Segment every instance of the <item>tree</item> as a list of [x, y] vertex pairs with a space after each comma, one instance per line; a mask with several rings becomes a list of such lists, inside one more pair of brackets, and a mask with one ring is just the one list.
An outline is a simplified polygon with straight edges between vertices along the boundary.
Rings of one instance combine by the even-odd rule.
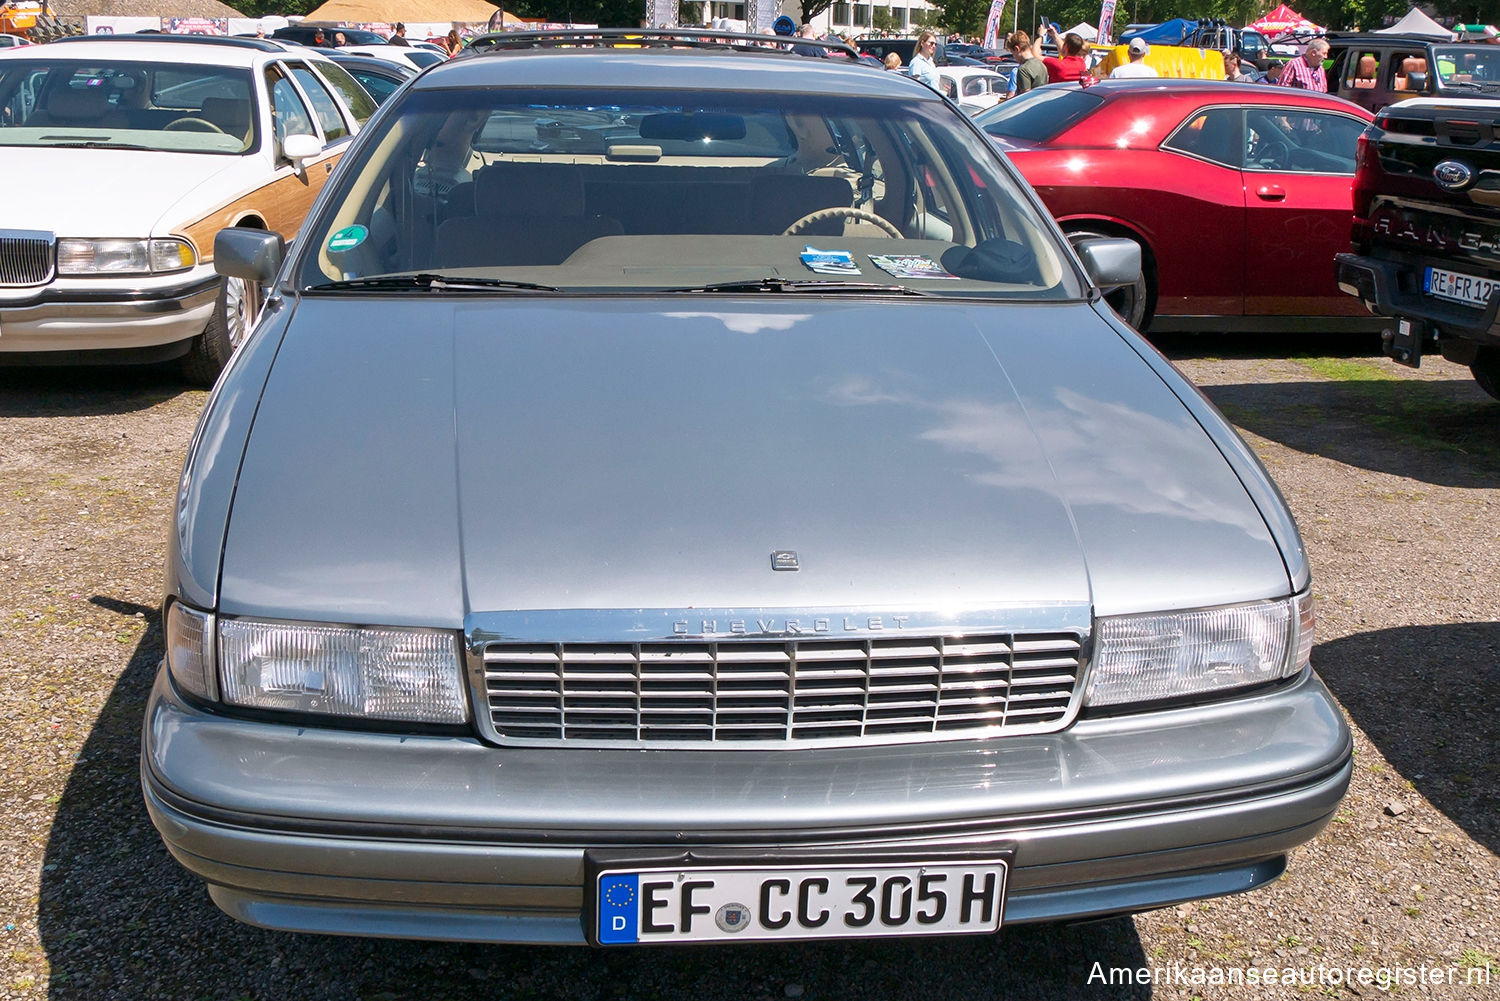
[[897, 31], [901, 28], [889, 7], [878, 7], [873, 8], [872, 21], [872, 29], [879, 31]]
[[942, 13], [935, 20], [951, 32], [958, 32], [965, 35], [978, 35], [983, 33], [991, 5], [991, 0], [933, 0], [933, 5]]
[[808, 23], [832, 6], [834, 0], [800, 0], [801, 16], [801, 23]]

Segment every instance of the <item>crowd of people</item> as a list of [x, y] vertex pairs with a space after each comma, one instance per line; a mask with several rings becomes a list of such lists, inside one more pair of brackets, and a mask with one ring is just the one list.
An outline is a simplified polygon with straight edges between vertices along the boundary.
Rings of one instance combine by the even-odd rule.
[[[1048, 24], [1034, 38], [1024, 30], [1015, 30], [1004, 38], [1004, 48], [1016, 59], [1013, 65], [999, 71], [1008, 75], [1007, 98], [1050, 83], [1081, 81], [1085, 86], [1100, 78], [1090, 58], [1091, 43], [1075, 32], [1060, 33], [1055, 25]], [[1320, 91], [1327, 90], [1323, 62], [1329, 50], [1329, 43], [1321, 37], [1310, 42], [1302, 54], [1269, 73], [1261, 73], [1231, 50], [1222, 51], [1225, 79], [1234, 82], [1267, 83]], [[903, 64], [900, 54], [889, 52], [881, 63], [886, 70], [902, 72], [938, 89], [936, 58], [938, 34], [926, 29], [918, 35], [910, 64]], [[766, 34], [790, 35], [802, 41], [792, 46], [792, 51], [805, 56], [824, 57], [830, 54], [828, 47], [815, 43], [840, 42], [858, 50], [855, 38], [831, 33], [822, 36], [809, 22], [794, 27], [784, 16], [774, 29], [763, 29]], [[1160, 77], [1160, 72], [1146, 61], [1151, 45], [1139, 36], [1128, 43], [1125, 60], [1106, 74], [1111, 79]], [[450, 58], [461, 51], [465, 41], [455, 28], [436, 42]], [[320, 27], [312, 44], [340, 48], [347, 44], [343, 31], [331, 28], [327, 37]], [[388, 43], [409, 46], [404, 22], [396, 24]], [[947, 37], [949, 43], [979, 44], [980, 39], [955, 34]], [[893, 37], [890, 32], [878, 32], [872, 37]]]

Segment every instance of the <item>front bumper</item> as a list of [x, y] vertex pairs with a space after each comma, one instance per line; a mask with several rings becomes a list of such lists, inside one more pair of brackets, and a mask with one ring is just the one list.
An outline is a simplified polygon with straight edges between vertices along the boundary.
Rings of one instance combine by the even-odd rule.
[[187, 341], [203, 332], [212, 315], [221, 282], [212, 274], [162, 287], [128, 290], [121, 289], [90, 291], [47, 286], [26, 298], [0, 298], [0, 353], [87, 352], [153, 348]]
[[460, 737], [416, 737], [261, 723], [212, 715], [182, 702], [161, 673], [148, 703], [141, 772], [148, 810], [174, 858], [203, 879], [220, 908], [253, 925], [304, 932], [482, 941], [582, 944], [584, 850], [605, 847], [844, 851], [1005, 848], [1014, 850], [1005, 923], [1090, 918], [1251, 889], [1281, 874], [1287, 851], [1315, 835], [1334, 814], [1351, 778], [1351, 739], [1342, 715], [1311, 672], [1283, 689], [1214, 705], [1078, 722], [1064, 733], [937, 745], [779, 752], [501, 749]]

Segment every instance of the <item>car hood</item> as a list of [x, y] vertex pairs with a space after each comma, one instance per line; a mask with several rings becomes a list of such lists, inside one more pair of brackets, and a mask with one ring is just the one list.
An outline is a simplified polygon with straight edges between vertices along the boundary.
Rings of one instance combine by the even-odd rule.
[[53, 147], [2, 147], [7, 176], [28, 180], [31, 191], [67, 192], [61, 195], [5, 199], [4, 227], [46, 231], [62, 236], [111, 237], [142, 237], [161, 234], [154, 229], [170, 207], [207, 180], [238, 165], [240, 156], [130, 150], [92, 149], [65, 149]]
[[[1122, 332], [1084, 303], [984, 305], [931, 301], [740, 301], [701, 297], [664, 300], [304, 298], [291, 319], [249, 437], [224, 545], [220, 607], [226, 614], [457, 627], [468, 612], [522, 609], [878, 608], [966, 609], [1090, 601], [1099, 614], [1285, 595], [1287, 572], [1257, 507], [1207, 434]], [[773, 571], [772, 551], [795, 551], [800, 570]]]

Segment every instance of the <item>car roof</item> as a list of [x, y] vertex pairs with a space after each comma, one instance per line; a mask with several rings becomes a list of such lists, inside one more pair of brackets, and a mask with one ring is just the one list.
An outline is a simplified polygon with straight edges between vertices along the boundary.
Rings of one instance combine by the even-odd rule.
[[149, 35], [122, 35], [105, 36], [72, 36], [55, 40], [45, 45], [28, 46], [25, 55], [30, 58], [101, 58], [113, 61], [144, 61], [189, 62], [235, 66], [250, 66], [266, 56], [284, 54], [292, 50], [278, 41], [255, 38], [153, 34]]
[[414, 86], [422, 90], [508, 86], [632, 89], [644, 87], [715, 92], [785, 92], [942, 101], [936, 92], [916, 81], [857, 60], [802, 57], [788, 52], [657, 48], [541, 48], [470, 53], [430, 68]]
[[[1103, 79], [1087, 89], [1088, 94], [1103, 99], [1101, 105], [1040, 146], [1068, 147], [1125, 146], [1137, 148], [1154, 148], [1193, 108], [1220, 105], [1311, 107], [1344, 112], [1366, 120], [1373, 118], [1368, 110], [1337, 96], [1292, 88], [1209, 80], [1168, 78], [1159, 80]], [[1141, 114], [1148, 109], [1158, 114]]]
[[1360, 44], [1381, 44], [1406, 46], [1427, 44], [1444, 45], [1454, 44], [1463, 45], [1481, 45], [1490, 43], [1473, 41], [1460, 41], [1413, 34], [1389, 34], [1374, 32], [1330, 32], [1325, 36], [1330, 43], [1341, 43], [1356, 42]]
[[394, 79], [405, 80], [419, 72], [410, 65], [388, 60], [336, 50], [319, 53], [333, 62], [363, 69], [368, 71], [387, 75]]

